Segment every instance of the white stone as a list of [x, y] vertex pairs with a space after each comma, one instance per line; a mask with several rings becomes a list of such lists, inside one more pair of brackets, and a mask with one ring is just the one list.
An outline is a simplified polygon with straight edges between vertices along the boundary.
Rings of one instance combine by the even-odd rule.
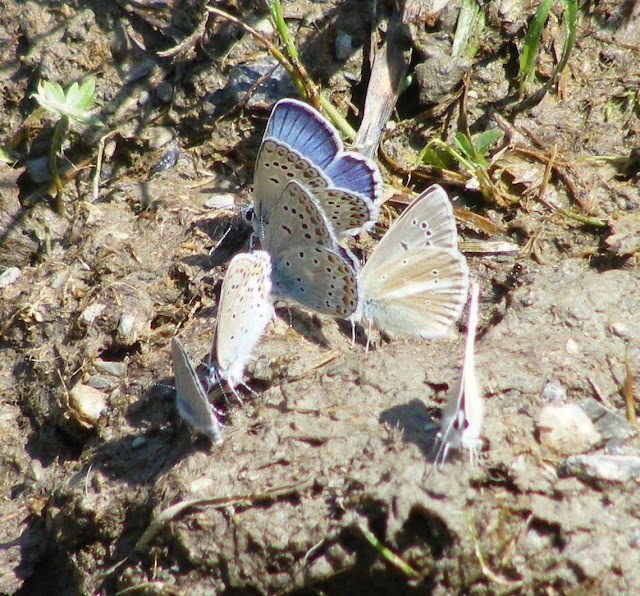
[[21, 270], [17, 267], [10, 267], [0, 274], [0, 288], [3, 288], [14, 283], [19, 279], [21, 275]]
[[77, 384], [70, 392], [71, 403], [79, 419], [83, 422], [88, 423], [92, 426], [96, 424], [102, 414], [107, 406], [106, 394], [92, 387], [82, 384]]
[[600, 441], [600, 435], [593, 423], [584, 411], [576, 404], [557, 405], [544, 406], [538, 415], [537, 426], [541, 444], [546, 447], [561, 455], [571, 455], [586, 452]]

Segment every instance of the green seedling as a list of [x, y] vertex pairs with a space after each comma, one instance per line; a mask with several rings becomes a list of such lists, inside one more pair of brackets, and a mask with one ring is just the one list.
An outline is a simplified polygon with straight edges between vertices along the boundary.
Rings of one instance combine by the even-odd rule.
[[473, 142], [466, 134], [459, 132], [454, 136], [455, 148], [439, 139], [432, 139], [420, 152], [417, 159], [417, 163], [423, 163], [441, 169], [451, 169], [452, 160], [459, 163], [471, 176], [477, 180], [479, 188], [485, 198], [490, 199], [492, 195], [493, 185], [488, 171], [489, 165], [486, 156], [492, 143], [502, 136], [502, 131], [491, 129], [483, 132]]
[[94, 126], [101, 126], [102, 122], [94, 115], [89, 110], [95, 99], [95, 83], [93, 79], [88, 79], [79, 84], [75, 81], [64, 90], [59, 84], [41, 80], [37, 92], [32, 95], [40, 105], [44, 109], [58, 118], [51, 145], [49, 163], [50, 173], [56, 187], [55, 207], [58, 214], [62, 215], [64, 211], [62, 199], [63, 186], [57, 168], [57, 156], [62, 147], [70, 122], [74, 122]]
[[540, 40], [553, 0], [543, 0], [538, 7], [536, 13], [527, 30], [520, 58], [518, 77], [520, 84], [519, 94], [521, 98], [524, 93], [524, 88], [526, 84], [531, 82], [535, 69], [535, 64]]
[[[543, 0], [537, 9], [536, 14], [528, 28], [520, 59], [519, 72], [519, 96], [523, 98], [526, 85], [533, 79], [540, 38], [553, 0]], [[566, 33], [562, 55], [554, 71], [542, 88], [524, 102], [524, 108], [534, 105], [540, 101], [565, 67], [575, 42], [576, 30], [577, 0], [562, 0], [565, 7], [563, 15]]]

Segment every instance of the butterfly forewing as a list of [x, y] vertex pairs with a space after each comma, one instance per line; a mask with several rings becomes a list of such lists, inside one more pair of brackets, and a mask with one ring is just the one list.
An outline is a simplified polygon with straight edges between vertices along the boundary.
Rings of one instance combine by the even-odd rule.
[[274, 138], [284, 143], [302, 155], [307, 156], [318, 168], [324, 168], [333, 160], [342, 148], [342, 143], [332, 126], [312, 108], [303, 102], [291, 99], [286, 99], [278, 102], [271, 113], [264, 136], [268, 138]]
[[263, 248], [273, 255], [279, 255], [281, 251], [295, 245], [303, 245], [315, 244], [337, 249], [338, 243], [330, 223], [322, 209], [314, 199], [311, 193], [296, 181], [292, 181], [287, 184], [272, 211], [270, 224], [265, 231], [263, 241]]
[[257, 226], [265, 227], [269, 224], [273, 207], [290, 181], [295, 180], [310, 190], [325, 188], [330, 185], [330, 180], [325, 176], [320, 168], [313, 165], [310, 161], [281, 141], [268, 138], [263, 141], [258, 155], [254, 177], [254, 200], [255, 212], [254, 221]]

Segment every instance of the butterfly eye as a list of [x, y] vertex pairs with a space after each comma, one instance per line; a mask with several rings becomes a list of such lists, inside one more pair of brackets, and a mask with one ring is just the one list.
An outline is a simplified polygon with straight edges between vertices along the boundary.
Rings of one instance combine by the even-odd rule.
[[251, 223], [253, 221], [255, 213], [254, 214], [254, 209], [253, 207], [249, 207], [244, 210], [243, 209], [242, 215], [244, 219], [247, 223]]

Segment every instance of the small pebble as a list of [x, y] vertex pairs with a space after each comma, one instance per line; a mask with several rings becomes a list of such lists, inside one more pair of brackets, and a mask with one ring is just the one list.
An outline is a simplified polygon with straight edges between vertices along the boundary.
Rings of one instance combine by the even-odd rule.
[[131, 445], [132, 449], [137, 449], [146, 445], [148, 441], [146, 437], [142, 436], [137, 436], [132, 440], [132, 444]]
[[77, 384], [70, 392], [70, 399], [72, 404], [80, 419], [85, 422], [89, 422], [91, 425], [95, 425], [106, 408], [107, 404], [106, 394], [92, 387], [82, 384]]
[[142, 106], [149, 102], [149, 98], [150, 100], [150, 95], [148, 91], [142, 91], [139, 96], [138, 99], [138, 105]]
[[115, 377], [122, 378], [126, 376], [127, 372], [127, 366], [124, 362], [119, 362], [105, 361], [100, 359], [96, 359], [93, 364], [98, 371]]
[[352, 37], [344, 31], [339, 30], [336, 35], [334, 44], [335, 50], [335, 54], [338, 60], [346, 60], [350, 56], [353, 51], [352, 42]]
[[158, 126], [148, 130], [148, 137], [149, 147], [154, 150], [158, 150], [164, 147], [172, 141], [174, 136], [172, 130], [167, 127]]
[[615, 321], [610, 324], [610, 329], [612, 333], [621, 338], [626, 340], [630, 340], [634, 339], [635, 335], [635, 331], [629, 325], [624, 322], [620, 321]]
[[542, 391], [541, 396], [544, 400], [553, 404], [561, 404], [565, 402], [567, 397], [566, 389], [559, 381], [548, 381]]
[[265, 16], [266, 17], [250, 17], [248, 24], [255, 30], [263, 36], [268, 38], [274, 35], [275, 31], [272, 23], [270, 18]]
[[614, 482], [623, 482], [640, 479], [640, 457], [627, 455], [584, 454], [567, 458], [560, 466], [560, 474], [567, 476], [575, 476], [586, 482], [596, 481], [609, 483]]
[[136, 321], [134, 316], [129, 313], [123, 313], [120, 319], [118, 327], [118, 333], [122, 338], [127, 340], [128, 346], [136, 341], [135, 326]]
[[213, 195], [205, 201], [204, 206], [207, 208], [212, 209], [229, 208], [235, 206], [235, 198], [233, 194], [227, 193], [218, 193]]
[[10, 267], [0, 274], [0, 288], [6, 287], [14, 283], [19, 279], [21, 275], [21, 270], [17, 267]]
[[173, 99], [173, 89], [170, 83], [163, 81], [156, 86], [155, 91], [156, 96], [163, 102], [168, 103]]
[[577, 355], [579, 352], [579, 347], [577, 343], [577, 342], [570, 338], [566, 341], [565, 348], [565, 350], [567, 354], [573, 355]]
[[90, 325], [106, 310], [107, 306], [103, 304], [99, 303], [95, 303], [90, 305], [82, 312], [81, 317], [85, 324]]

